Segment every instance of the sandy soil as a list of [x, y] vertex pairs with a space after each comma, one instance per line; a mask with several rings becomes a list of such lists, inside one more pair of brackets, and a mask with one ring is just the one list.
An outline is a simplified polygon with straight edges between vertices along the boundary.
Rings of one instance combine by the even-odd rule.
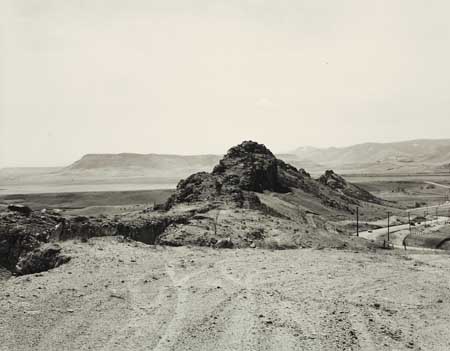
[[309, 249], [280, 251], [249, 250], [217, 250], [202, 248], [168, 248], [147, 246], [140, 243], [119, 242], [116, 238], [91, 239], [89, 243], [64, 242], [64, 250], [74, 256], [71, 262], [49, 272], [0, 281], [0, 350], [295, 350], [450, 350], [450, 293], [448, 256], [416, 254], [403, 256], [398, 253], [359, 253], [346, 251]]

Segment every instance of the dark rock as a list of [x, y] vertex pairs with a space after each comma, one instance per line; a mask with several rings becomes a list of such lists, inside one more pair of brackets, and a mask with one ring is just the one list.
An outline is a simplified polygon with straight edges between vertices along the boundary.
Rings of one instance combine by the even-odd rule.
[[328, 170], [317, 180], [321, 183], [326, 186], [351, 198], [364, 201], [371, 202], [379, 203], [381, 199], [379, 199], [374, 196], [369, 192], [352, 183], [348, 183], [344, 178], [337, 174], [332, 170]]
[[12, 205], [8, 205], [8, 210], [20, 213], [26, 216], [28, 216], [30, 215], [32, 211], [30, 207], [24, 205], [20, 205], [10, 204]]
[[251, 141], [245, 141], [239, 145], [231, 148], [211, 173], [202, 172], [194, 174], [184, 180], [180, 181], [175, 192], [164, 205], [157, 207], [161, 210], [167, 211], [177, 204], [201, 202], [233, 204], [242, 208], [265, 210], [256, 194], [266, 191], [280, 193], [287, 193], [297, 189], [314, 195], [325, 205], [343, 211], [353, 213], [355, 206], [359, 205], [359, 200], [375, 202], [379, 200], [368, 192], [346, 181], [332, 171], [327, 171], [318, 181], [313, 179], [304, 169], [298, 169], [276, 158], [271, 151], [261, 144]]
[[265, 235], [264, 234], [264, 230], [263, 228], [259, 228], [249, 232], [246, 234], [246, 238], [251, 241], [264, 239]]
[[18, 262], [16, 266], [15, 271], [18, 275], [30, 274], [42, 272], [60, 266], [60, 265], [69, 261], [71, 257], [61, 255], [61, 249], [59, 245], [53, 244], [45, 244], [21, 257]]
[[76, 216], [72, 218], [72, 221], [76, 223], [84, 222], [88, 222], [89, 220], [89, 218], [85, 216]]
[[[78, 238], [87, 238], [95, 236], [110, 235], [114, 235], [117, 231], [114, 225], [110, 225], [104, 226], [100, 223], [91, 220], [75, 221], [51, 214], [47, 211], [46, 213], [31, 211], [29, 215], [25, 216], [18, 212], [12, 212], [5, 216], [0, 216], [0, 265], [17, 274], [27, 274], [31, 271], [40, 271], [46, 267], [50, 268], [66, 261], [66, 259], [59, 259], [55, 252], [54, 248], [50, 247], [41, 252], [39, 252], [41, 245], [45, 245], [51, 241], [55, 241]], [[41, 268], [30, 268], [34, 265]]]
[[220, 239], [216, 242], [214, 246], [216, 248], [231, 249], [235, 246], [230, 238], [225, 238], [227, 239]]
[[278, 167], [284, 164], [275, 157], [264, 145], [251, 141], [246, 141], [241, 144], [230, 149], [224, 157], [214, 169], [212, 175], [220, 175], [226, 180], [225, 185], [230, 183], [242, 190], [261, 192], [265, 190], [276, 192], [287, 192], [289, 189], [279, 176]]
[[264, 191], [269, 191], [283, 193], [289, 192], [291, 187], [299, 187], [303, 182], [303, 178], [310, 178], [304, 170], [299, 171], [294, 167], [289, 165], [278, 159], [264, 145], [251, 141], [245, 141], [239, 145], [231, 148], [211, 173], [202, 172], [194, 174], [184, 180], [180, 181], [175, 192], [162, 208], [167, 210], [177, 203], [189, 203], [203, 201], [222, 201], [235, 204], [240, 207], [249, 208], [259, 208], [261, 204], [258, 198], [254, 193], [260, 193]]
[[171, 225], [182, 224], [186, 224], [188, 220], [193, 215], [190, 213], [185, 213], [187, 214], [171, 215], [170, 214], [146, 220], [134, 222], [123, 222], [118, 224], [117, 227], [116, 235], [120, 235], [148, 244], [153, 244], [160, 243], [159, 240], [160, 235]]

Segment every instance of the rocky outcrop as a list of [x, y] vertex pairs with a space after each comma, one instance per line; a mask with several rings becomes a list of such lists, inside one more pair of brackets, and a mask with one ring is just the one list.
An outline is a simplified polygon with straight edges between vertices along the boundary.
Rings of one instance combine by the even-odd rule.
[[31, 209], [30, 207], [22, 205], [18, 205], [12, 204], [8, 206], [8, 210], [12, 211], [17, 212], [23, 215], [28, 216], [30, 215], [32, 210]]
[[42, 215], [32, 212], [28, 215], [24, 215], [20, 212], [12, 210], [0, 214], [0, 264], [13, 272], [17, 272], [16, 265], [22, 257], [38, 248], [43, 243], [48, 242], [54, 229], [58, 223], [58, 218], [50, 215]]
[[271, 151], [261, 144], [251, 141], [245, 141], [239, 145], [232, 147], [211, 173], [202, 172], [194, 174], [186, 179], [179, 182], [176, 192], [167, 202], [164, 207], [167, 210], [177, 203], [189, 203], [203, 201], [219, 201], [233, 203], [240, 207], [253, 208], [258, 208], [260, 203], [255, 193], [260, 193], [266, 191], [281, 193], [289, 192], [294, 187], [306, 187], [305, 179], [311, 180], [310, 175], [302, 169], [298, 170], [294, 167], [276, 158]]
[[[274, 192], [289, 192], [289, 185], [280, 172], [283, 168], [288, 170], [287, 164], [275, 158], [271, 151], [267, 149], [264, 145], [250, 141], [246, 141], [241, 144], [230, 149], [224, 157], [214, 169], [211, 175], [220, 181], [223, 187], [232, 186], [242, 190], [258, 192], [262, 192], [266, 190]], [[292, 170], [297, 171], [294, 167]]]
[[50, 269], [55, 268], [69, 261], [71, 257], [61, 254], [61, 248], [59, 245], [52, 243], [48, 244], [45, 244], [21, 256], [20, 257], [15, 267], [15, 273], [19, 275], [31, 274], [46, 271]]
[[176, 191], [161, 208], [168, 210], [177, 204], [185, 203], [204, 202], [214, 203], [223, 202], [245, 208], [260, 209], [261, 204], [256, 194], [266, 191], [284, 194], [296, 189], [313, 195], [322, 202], [325, 206], [352, 213], [353, 207], [358, 205], [360, 201], [378, 202], [378, 199], [366, 191], [346, 181], [332, 171], [328, 171], [318, 180], [313, 179], [304, 169], [298, 169], [276, 158], [272, 152], [263, 145], [252, 141], [245, 141], [239, 145], [232, 147], [210, 174], [203, 172], [194, 174], [186, 179], [179, 182]]
[[[150, 244], [155, 244], [160, 236], [168, 226], [175, 224], [185, 224], [196, 212], [189, 211], [182, 213], [154, 213], [134, 219], [124, 218], [120, 221], [111, 220], [81, 216], [69, 217], [64, 217], [46, 212], [39, 212], [31, 211], [28, 216], [16, 211], [12, 210], [0, 213], [0, 265], [18, 275], [41, 272], [58, 266], [68, 261], [70, 257], [63, 255], [57, 242], [72, 239], [79, 239], [83, 241], [93, 237], [120, 235], [135, 240]], [[205, 210], [199, 207], [198, 211]]]
[[341, 193], [351, 198], [363, 201], [376, 203], [380, 203], [382, 201], [376, 197], [369, 192], [361, 188], [354, 184], [347, 182], [344, 178], [337, 174], [332, 170], [328, 170], [317, 180], [322, 184], [332, 189], [337, 192]]
[[148, 244], [156, 244], [160, 235], [171, 225], [180, 224], [186, 224], [193, 214], [189, 212], [188, 213], [175, 215], [159, 216], [154, 218], [131, 222], [123, 222], [118, 224], [116, 233], [125, 237]]
[[[18, 275], [36, 273], [56, 267], [68, 261], [69, 257], [63, 255], [60, 248], [56, 242], [62, 240], [76, 238], [82, 239], [95, 236], [112, 235], [116, 233], [116, 224], [105, 223], [98, 219], [92, 219], [85, 217], [64, 218], [59, 215], [54, 215], [51, 211], [45, 212], [35, 212], [30, 209], [25, 213], [9, 207], [9, 211], [0, 213], [0, 265]], [[27, 207], [21, 206], [14, 205], [18, 207]]]

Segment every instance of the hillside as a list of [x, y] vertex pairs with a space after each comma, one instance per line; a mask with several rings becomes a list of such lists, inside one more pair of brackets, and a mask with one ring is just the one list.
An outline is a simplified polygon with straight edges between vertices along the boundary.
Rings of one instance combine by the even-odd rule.
[[426, 139], [389, 143], [367, 143], [339, 148], [334, 147], [328, 148], [323, 148], [301, 147], [292, 152], [301, 160], [315, 162], [324, 166], [341, 170], [355, 171], [357, 173], [362, 171], [371, 172], [411, 172], [416, 173], [442, 171], [448, 170], [448, 164], [450, 160], [450, 139], [434, 140], [424, 140]]
[[[159, 239], [161, 243], [172, 245], [208, 245], [219, 239], [244, 247], [250, 243], [257, 245], [268, 245], [268, 241], [275, 241], [277, 246], [286, 245], [290, 247], [307, 246], [320, 242], [328, 246], [353, 245], [348, 242], [348, 237], [339, 235], [327, 220], [352, 218], [356, 207], [369, 208], [383, 207], [384, 202], [357, 186], [348, 182], [330, 170], [317, 181], [303, 169], [299, 169], [279, 159], [263, 145], [250, 141], [246, 141], [229, 150], [210, 173], [198, 172], [179, 182], [175, 193], [157, 209], [168, 212], [189, 210], [194, 214], [186, 224], [168, 227]], [[219, 232], [219, 217], [221, 223]]]

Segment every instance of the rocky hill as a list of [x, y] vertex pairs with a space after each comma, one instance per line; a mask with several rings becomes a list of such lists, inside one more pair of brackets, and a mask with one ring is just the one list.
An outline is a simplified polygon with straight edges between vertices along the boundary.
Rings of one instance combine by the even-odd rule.
[[190, 203], [202, 201], [230, 201], [240, 206], [258, 206], [258, 198], [256, 194], [265, 192], [280, 193], [286, 193], [298, 190], [312, 194], [325, 205], [352, 212], [350, 205], [357, 205], [359, 201], [374, 202], [381, 202], [376, 197], [354, 185], [346, 182], [343, 178], [328, 170], [319, 180], [315, 180], [303, 169], [298, 169], [276, 158], [273, 153], [263, 145], [252, 141], [246, 141], [241, 144], [232, 148], [228, 152], [211, 173], [201, 172], [192, 175], [178, 184], [176, 192], [165, 205], [166, 210], [179, 203]]
[[349, 197], [358, 199], [363, 201], [377, 203], [382, 203], [381, 199], [377, 198], [369, 192], [354, 184], [347, 182], [344, 178], [337, 174], [332, 170], [328, 170], [317, 180], [321, 183], [340, 193], [344, 194]]
[[[213, 169], [211, 173], [203, 172], [196, 173], [184, 180], [180, 181], [174, 194], [158, 208], [164, 213], [187, 210], [192, 211], [193, 215], [183, 224], [168, 226], [158, 239], [160, 243], [175, 245], [193, 244], [200, 245], [226, 245], [244, 247], [250, 245], [266, 247], [304, 247], [317, 246], [339, 247], [352, 244], [349, 237], [340, 235], [323, 214], [341, 215], [345, 218], [352, 217], [357, 206], [378, 205], [382, 201], [331, 172], [327, 173], [318, 180], [314, 179], [303, 169], [298, 169], [277, 158], [272, 152], [263, 145], [252, 141], [245, 141], [239, 145], [232, 147]], [[220, 240], [226, 240], [226, 244], [222, 244]]]

